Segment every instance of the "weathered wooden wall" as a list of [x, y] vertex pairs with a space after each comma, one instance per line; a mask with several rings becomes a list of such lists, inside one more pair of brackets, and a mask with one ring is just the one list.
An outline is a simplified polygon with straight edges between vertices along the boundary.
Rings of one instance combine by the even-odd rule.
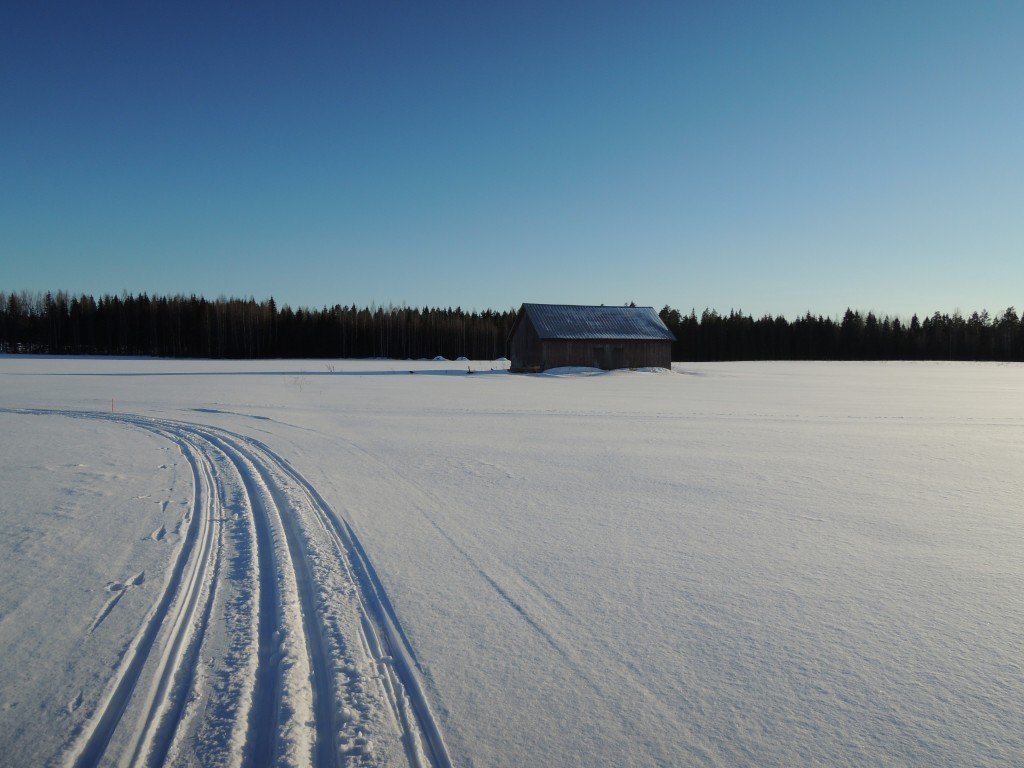
[[509, 342], [509, 355], [512, 371], [519, 371], [538, 370], [542, 368], [542, 357], [543, 353], [540, 340], [534, 327], [527, 316], [522, 316]]
[[541, 368], [549, 368], [569, 366], [582, 366], [602, 368], [608, 370], [620, 368], [660, 367], [671, 368], [671, 342], [664, 340], [633, 340], [620, 339], [616, 340], [542, 340]]

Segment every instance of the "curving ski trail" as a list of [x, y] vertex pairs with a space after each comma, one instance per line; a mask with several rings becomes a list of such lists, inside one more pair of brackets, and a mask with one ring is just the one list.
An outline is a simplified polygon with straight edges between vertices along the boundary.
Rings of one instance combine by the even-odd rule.
[[403, 741], [410, 764], [417, 766], [451, 766], [451, 759], [419, 678], [414, 654], [383, 587], [365, 551], [349, 525], [338, 517], [311, 484], [282, 458], [259, 440], [228, 432], [237, 445], [258, 464], [267, 469], [279, 472], [297, 486], [304, 502], [330, 540], [338, 560], [359, 588], [361, 621], [364, 639], [368, 648], [385, 672], [385, 689], [403, 734]]
[[[282, 458], [259, 440], [217, 428], [131, 415], [62, 411], [19, 412], [113, 421], [150, 432], [177, 445], [192, 471], [193, 497], [181, 527], [178, 549], [157, 599], [100, 698], [64, 753], [63, 763], [71, 768], [105, 765], [152, 766], [188, 763], [233, 766], [372, 766], [406, 764], [420, 768], [452, 766], [451, 759], [423, 688], [414, 654], [381, 583], [351, 527], [332, 511], [314, 487]], [[220, 713], [216, 726], [205, 724], [202, 712]], [[204, 729], [215, 736], [197, 746], [194, 736]], [[220, 566], [229, 557], [233, 567]]]
[[[144, 715], [136, 731], [128, 765], [146, 764], [154, 752], [156, 762], [162, 763], [176, 722], [179, 718], [192, 678], [191, 674], [212, 606], [221, 549], [216, 546], [220, 531], [216, 505], [213, 501], [214, 481], [209, 461], [193, 457], [190, 461], [195, 469], [200, 470], [202, 478], [201, 489], [205, 500], [200, 513], [200, 543], [181, 596], [164, 620], [168, 627], [169, 637], [157, 660], [153, 684], [146, 695]], [[190, 441], [184, 440], [180, 444], [189, 446], [189, 452], [196, 449]], [[201, 601], [204, 586], [208, 587], [205, 603]]]
[[335, 515], [316, 489], [280, 457], [259, 441], [252, 438], [243, 438], [248, 443], [259, 448], [301, 486], [324, 525], [332, 530], [336, 541], [353, 574], [361, 586], [366, 617], [385, 654], [392, 662], [389, 666], [398, 678], [397, 688], [403, 688], [410, 701], [418, 728], [423, 736], [428, 753], [427, 765], [448, 767], [452, 764], [438, 724], [432, 711], [417, 672], [418, 666], [412, 648], [389, 599], [365, 551], [349, 524]]
[[260, 512], [272, 526], [280, 526], [286, 540], [290, 564], [294, 574], [296, 592], [300, 602], [303, 634], [311, 669], [313, 719], [317, 727], [312, 764], [318, 766], [337, 765], [338, 746], [335, 719], [333, 675], [327, 643], [317, 621], [317, 606], [318, 600], [315, 581], [309, 565], [295, 517], [281, 510], [287, 510], [287, 505], [266, 467], [257, 457], [240, 449], [237, 444], [211, 433], [204, 433], [210, 441], [231, 458], [253, 495], [257, 486], [262, 497]]
[[[166, 681], [168, 662], [167, 654], [181, 647], [189, 630], [187, 619], [198, 603], [201, 587], [209, 578], [210, 551], [215, 528], [208, 490], [204, 492], [206, 475], [202, 466], [202, 460], [185, 441], [175, 439], [161, 430], [153, 428], [156, 433], [173, 440], [181, 450], [193, 472], [194, 494], [186, 533], [163, 590], [142, 629], [126, 652], [105, 697], [92, 721], [83, 731], [67, 755], [66, 764], [78, 768], [97, 765], [102, 758], [128, 704], [134, 693], [144, 666], [163, 626], [170, 623], [170, 639], [166, 643], [156, 687], [147, 697], [151, 708], [155, 707], [161, 680]], [[193, 557], [198, 542], [199, 553]]]

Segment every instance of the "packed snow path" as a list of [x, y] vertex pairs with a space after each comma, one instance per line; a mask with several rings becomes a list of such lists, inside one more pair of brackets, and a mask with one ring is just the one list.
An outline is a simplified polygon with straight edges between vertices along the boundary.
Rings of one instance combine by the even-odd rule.
[[31, 411], [76, 418], [107, 419], [152, 432], [175, 443], [193, 470], [193, 504], [180, 523], [180, 546], [150, 614], [122, 658], [109, 685], [66, 751], [64, 764], [76, 768], [99, 765], [152, 766], [167, 764], [316, 766], [373, 765], [451, 766], [450, 758], [419, 681], [413, 655], [374, 570], [351, 528], [334, 514], [314, 488], [284, 460], [257, 440], [216, 428], [129, 415], [74, 412]]

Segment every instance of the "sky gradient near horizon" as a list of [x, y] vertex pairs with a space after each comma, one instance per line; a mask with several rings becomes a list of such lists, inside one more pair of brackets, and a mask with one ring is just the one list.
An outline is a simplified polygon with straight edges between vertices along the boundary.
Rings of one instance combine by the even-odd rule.
[[6, 5], [0, 30], [0, 289], [253, 295], [296, 305], [395, 303], [504, 309], [522, 302], [642, 304], [780, 314], [840, 314], [847, 306], [891, 314], [1024, 307], [1024, 4], [1016, 2], [793, 3], [368, 3], [134, 3], [40, 3]]

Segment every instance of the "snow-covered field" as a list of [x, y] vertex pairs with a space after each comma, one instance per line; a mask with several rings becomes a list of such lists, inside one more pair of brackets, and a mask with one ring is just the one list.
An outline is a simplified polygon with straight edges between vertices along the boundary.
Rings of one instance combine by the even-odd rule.
[[755, 363], [679, 365], [673, 373], [514, 376], [492, 363], [367, 361], [187, 361], [0, 357], [0, 761], [9, 764], [386, 765], [527, 766], [617, 765], [1024, 765], [1024, 366], [984, 364]]

